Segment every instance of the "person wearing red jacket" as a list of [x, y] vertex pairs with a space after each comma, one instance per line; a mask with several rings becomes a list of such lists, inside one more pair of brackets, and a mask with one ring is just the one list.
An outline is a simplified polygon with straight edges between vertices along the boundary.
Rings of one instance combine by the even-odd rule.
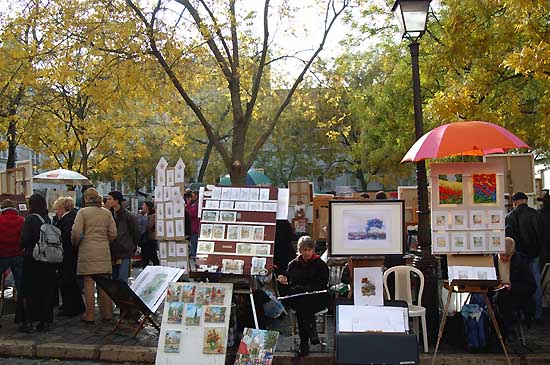
[[190, 257], [194, 258], [196, 255], [199, 234], [200, 220], [198, 216], [199, 200], [199, 195], [197, 191], [192, 191], [189, 200], [186, 202], [185, 209], [187, 213], [190, 218], [191, 224], [191, 232], [186, 232], [186, 235], [190, 235]]
[[16, 206], [16, 202], [6, 199], [0, 203], [0, 207], [2, 211], [0, 215], [0, 273], [4, 273], [7, 268], [11, 269], [14, 278], [16, 289], [19, 291], [21, 287], [23, 268], [23, 258], [24, 252], [20, 244], [21, 231], [24, 223], [24, 218], [19, 215]]

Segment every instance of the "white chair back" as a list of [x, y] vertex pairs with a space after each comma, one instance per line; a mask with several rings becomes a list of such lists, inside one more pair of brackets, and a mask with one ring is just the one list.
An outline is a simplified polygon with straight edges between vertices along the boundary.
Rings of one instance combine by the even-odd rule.
[[388, 278], [390, 274], [394, 273], [395, 281], [394, 300], [403, 300], [407, 302], [409, 306], [413, 305], [411, 281], [411, 272], [419, 276], [420, 284], [418, 295], [418, 301], [417, 306], [422, 306], [421, 302], [424, 286], [424, 277], [422, 272], [418, 269], [411, 266], [406, 266], [395, 266], [385, 271], [383, 276], [385, 293], [387, 298], [391, 299], [387, 283]]

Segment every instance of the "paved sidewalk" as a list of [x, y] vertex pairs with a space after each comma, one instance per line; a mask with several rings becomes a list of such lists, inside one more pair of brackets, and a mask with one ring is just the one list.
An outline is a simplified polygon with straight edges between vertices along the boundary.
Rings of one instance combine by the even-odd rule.
[[[48, 359], [69, 359], [106, 362], [154, 363], [158, 338], [156, 331], [149, 326], [144, 329], [133, 339], [131, 328], [123, 329], [115, 333], [111, 333], [114, 322], [108, 323], [100, 320], [91, 325], [80, 322], [77, 318], [56, 317], [51, 331], [44, 333], [37, 332], [29, 334], [16, 332], [17, 325], [13, 323], [13, 315], [5, 315], [0, 320], [0, 357], [17, 357]], [[546, 326], [534, 325], [526, 331], [526, 348], [517, 340], [512, 340], [507, 344], [514, 364], [550, 364], [550, 342], [547, 336], [550, 322]], [[312, 347], [312, 354], [303, 360], [296, 360], [290, 349], [291, 342], [289, 319], [284, 319], [271, 322], [270, 327], [281, 331], [274, 364], [334, 364], [333, 341], [329, 338], [329, 347], [325, 352], [318, 346]], [[477, 354], [469, 354], [459, 349], [453, 348], [443, 343], [438, 356], [437, 364], [505, 364], [505, 358], [501, 352]], [[229, 349], [226, 364], [232, 364], [236, 347]], [[421, 354], [421, 364], [430, 364], [432, 354]], [[330, 333], [334, 333], [333, 324], [329, 329]], [[4, 361], [0, 358], [0, 363], [10, 363]], [[433, 352], [433, 343], [429, 350]], [[35, 363], [47, 363], [39, 361]]]

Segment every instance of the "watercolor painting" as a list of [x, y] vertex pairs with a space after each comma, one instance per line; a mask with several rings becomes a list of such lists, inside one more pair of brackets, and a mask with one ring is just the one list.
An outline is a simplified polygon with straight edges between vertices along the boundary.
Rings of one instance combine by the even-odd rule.
[[200, 325], [200, 321], [202, 313], [202, 305], [198, 304], [186, 304], [186, 309], [185, 324], [189, 326], [196, 326]]
[[237, 353], [235, 365], [248, 365], [252, 364], [267, 365], [272, 365], [273, 357], [280, 332], [257, 329], [245, 328], [243, 334]]
[[195, 299], [196, 286], [194, 285], [182, 285], [182, 301], [186, 303], [194, 303]]
[[167, 304], [169, 305], [167, 323], [172, 324], [180, 324], [182, 323], [184, 304], [183, 302], [171, 302]]
[[206, 323], [221, 323], [225, 322], [226, 307], [222, 306], [207, 306], [205, 310], [205, 314], [204, 321]]
[[203, 351], [204, 354], [225, 354], [226, 337], [225, 335], [226, 329], [222, 327], [210, 327], [204, 328]]
[[349, 224], [348, 227], [347, 238], [352, 241], [363, 240], [385, 240], [387, 236], [387, 232], [386, 231], [387, 227], [383, 219], [378, 217], [373, 217], [365, 220], [364, 223], [358, 224]]
[[169, 283], [167, 290], [166, 302], [179, 302], [181, 297], [181, 294], [182, 286], [176, 283]]
[[199, 288], [198, 286], [196, 293], [195, 302], [198, 304], [204, 304], [206, 305], [210, 304], [211, 298], [211, 287], [200, 286]]
[[214, 287], [212, 288], [211, 299], [211, 304], [219, 305], [223, 305], [225, 300], [225, 288], [221, 287]]
[[181, 331], [177, 331], [169, 330], [165, 332], [164, 352], [169, 353], [179, 353], [180, 351], [181, 335]]

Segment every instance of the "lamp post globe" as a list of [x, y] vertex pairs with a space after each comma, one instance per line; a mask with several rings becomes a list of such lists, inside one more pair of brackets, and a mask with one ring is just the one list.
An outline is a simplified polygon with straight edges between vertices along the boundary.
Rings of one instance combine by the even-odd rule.
[[[428, 337], [434, 338], [437, 331], [437, 325], [439, 321], [437, 289], [436, 260], [431, 251], [430, 213], [428, 203], [428, 191], [425, 161], [418, 161], [416, 167], [417, 186], [418, 196], [418, 248], [415, 254], [413, 265], [422, 271], [425, 281], [425, 286], [422, 303], [426, 310], [428, 330]], [[415, 136], [417, 141], [423, 134], [423, 124], [420, 83], [418, 55], [419, 57], [419, 45], [418, 41], [426, 31], [428, 12], [431, 0], [397, 0], [392, 9], [398, 21], [403, 38], [410, 41], [409, 45], [411, 56]]]

